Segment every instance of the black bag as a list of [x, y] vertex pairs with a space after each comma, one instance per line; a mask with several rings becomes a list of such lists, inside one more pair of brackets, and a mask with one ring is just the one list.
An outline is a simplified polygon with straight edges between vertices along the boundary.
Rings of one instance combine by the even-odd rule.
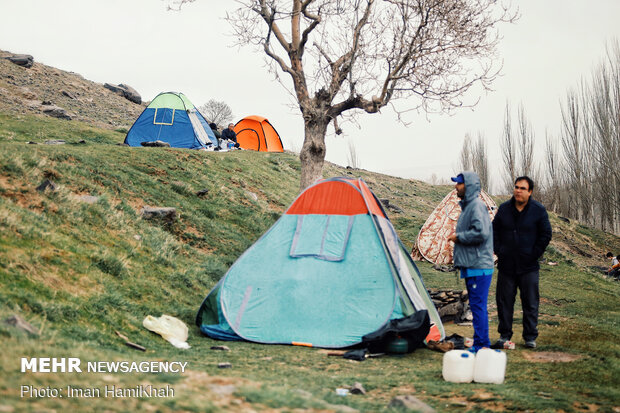
[[430, 330], [430, 319], [427, 310], [421, 310], [410, 316], [398, 319], [392, 320], [388, 323], [379, 329], [362, 337], [361, 347], [367, 347], [370, 353], [385, 353], [389, 344], [398, 337], [407, 340], [408, 346], [407, 352], [412, 352], [417, 348], [423, 346], [423, 343]]

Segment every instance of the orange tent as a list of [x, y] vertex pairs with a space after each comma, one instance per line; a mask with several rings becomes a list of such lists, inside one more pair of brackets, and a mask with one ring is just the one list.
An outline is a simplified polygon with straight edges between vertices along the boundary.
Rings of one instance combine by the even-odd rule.
[[275, 129], [266, 118], [259, 116], [247, 116], [235, 124], [234, 130], [237, 136], [237, 141], [242, 149], [245, 149], [268, 152], [283, 152], [283, 146], [279, 135]]

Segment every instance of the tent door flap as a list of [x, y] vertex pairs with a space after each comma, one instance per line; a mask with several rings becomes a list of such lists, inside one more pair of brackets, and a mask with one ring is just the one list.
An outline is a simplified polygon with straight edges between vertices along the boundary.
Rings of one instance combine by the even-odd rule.
[[341, 261], [345, 258], [345, 253], [353, 224], [354, 216], [329, 215], [301, 215], [298, 217], [296, 230], [293, 239], [289, 255], [294, 258], [305, 257], [313, 257], [319, 259], [330, 261]]

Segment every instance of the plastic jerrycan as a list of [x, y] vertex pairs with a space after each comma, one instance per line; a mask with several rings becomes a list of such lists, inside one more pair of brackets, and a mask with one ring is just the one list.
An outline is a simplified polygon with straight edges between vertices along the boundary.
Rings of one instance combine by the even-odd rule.
[[445, 381], [458, 383], [468, 383], [472, 381], [474, 374], [475, 356], [474, 354], [464, 350], [451, 350], [443, 354], [443, 362], [442, 375]]
[[474, 375], [473, 380], [478, 383], [483, 383], [502, 384], [504, 380], [507, 361], [506, 353], [500, 350], [488, 349], [485, 348], [478, 351], [475, 358]]

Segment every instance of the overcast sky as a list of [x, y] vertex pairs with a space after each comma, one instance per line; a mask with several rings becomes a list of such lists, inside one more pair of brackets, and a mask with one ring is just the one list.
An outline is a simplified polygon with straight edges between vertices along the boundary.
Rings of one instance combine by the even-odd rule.
[[[239, 48], [235, 46], [228, 23], [223, 18], [228, 8], [235, 7], [231, 0], [198, 0], [177, 12], [167, 11], [164, 0], [0, 0], [0, 50], [34, 55], [35, 61], [80, 74], [91, 81], [129, 84], [136, 89], [144, 100], [150, 100], [163, 91], [181, 91], [198, 107], [210, 99], [222, 100], [229, 104], [237, 120], [252, 114], [266, 116], [280, 133], [285, 147], [298, 152], [303, 142], [303, 123], [291, 97], [266, 69], [263, 55], [249, 47]], [[344, 136], [327, 138], [327, 160], [346, 166], [350, 142], [354, 143], [361, 168], [407, 178], [428, 179], [433, 173], [442, 178], [451, 176], [454, 171], [465, 134], [485, 135], [493, 171], [501, 169], [499, 146], [506, 102], [513, 106], [515, 120], [517, 105], [522, 104], [535, 132], [538, 148], [544, 147], [545, 131], [557, 137], [560, 127], [560, 102], [570, 88], [589, 76], [594, 66], [604, 57], [606, 44], [620, 37], [620, 0], [514, 0], [522, 17], [514, 24], [501, 26], [500, 56], [503, 60], [503, 76], [493, 84], [495, 91], [481, 96], [479, 104], [474, 109], [462, 109], [452, 116], [419, 114], [408, 127], [398, 124], [393, 113], [387, 108], [378, 114], [360, 116], [358, 125], [346, 124]]]

